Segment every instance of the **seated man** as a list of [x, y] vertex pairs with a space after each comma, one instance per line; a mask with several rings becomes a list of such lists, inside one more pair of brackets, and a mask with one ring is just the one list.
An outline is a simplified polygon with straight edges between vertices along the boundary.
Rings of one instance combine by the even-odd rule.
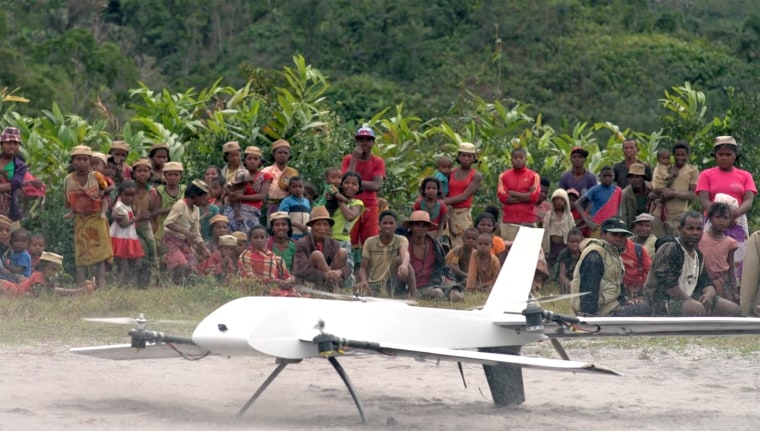
[[416, 289], [415, 280], [410, 263], [407, 237], [395, 234], [397, 226], [397, 216], [391, 211], [385, 210], [379, 216], [380, 234], [367, 239], [363, 246], [361, 264], [358, 274], [358, 282], [355, 289], [361, 294], [366, 294], [390, 297], [407, 294], [412, 297], [416, 296]]
[[331, 229], [334, 222], [331, 218], [327, 209], [323, 205], [312, 208], [310, 219], [307, 224], [311, 229], [310, 233], [297, 241], [293, 264], [293, 272], [298, 282], [305, 282], [319, 289], [337, 291], [352, 274], [348, 262], [346, 250], [341, 248], [339, 242], [330, 237]]
[[452, 301], [462, 301], [464, 298], [461, 286], [447, 281], [445, 276], [449, 274], [449, 269], [446, 263], [443, 248], [439, 242], [427, 234], [429, 228], [437, 225], [431, 222], [429, 214], [425, 211], [414, 211], [409, 218], [403, 225], [410, 230], [409, 236], [409, 248], [410, 262], [415, 279], [415, 283], [419, 296], [424, 298], [439, 299], [447, 298]]
[[697, 248], [703, 232], [704, 222], [702, 215], [694, 211], [688, 211], [682, 217], [679, 223], [679, 235], [676, 241], [666, 242], [659, 247], [653, 259], [651, 269], [645, 285], [645, 294], [651, 305], [654, 314], [665, 316], [740, 316], [739, 306], [719, 296], [708, 275], [702, 254]]
[[574, 300], [573, 309], [578, 315], [607, 316], [641, 316], [650, 314], [649, 307], [644, 303], [627, 301], [621, 293], [621, 286], [623, 281], [624, 269], [620, 254], [625, 250], [627, 238], [633, 235], [626, 227], [625, 222], [619, 217], [612, 217], [603, 221], [601, 225], [601, 239], [586, 239], [581, 246], [582, 251], [579, 261], [576, 265], [571, 284], [571, 293], [588, 293]]

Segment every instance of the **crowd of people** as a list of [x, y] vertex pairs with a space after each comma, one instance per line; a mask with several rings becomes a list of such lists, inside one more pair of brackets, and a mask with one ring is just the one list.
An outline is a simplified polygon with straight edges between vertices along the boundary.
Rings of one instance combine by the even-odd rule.
[[[4, 293], [18, 295], [51, 288], [60, 294], [79, 294], [105, 287], [107, 271], [118, 285], [147, 288], [158, 274], [168, 274], [176, 282], [201, 274], [222, 280], [243, 279], [263, 285], [271, 295], [297, 295], [296, 284], [335, 292], [348, 287], [364, 295], [408, 296], [459, 301], [469, 292], [491, 290], [520, 228], [543, 227], [546, 235], [534, 275], [534, 290], [553, 279], [563, 292], [583, 293], [573, 301], [576, 313], [590, 315], [758, 315], [760, 240], [757, 233], [750, 236], [747, 215], [757, 191], [751, 174], [734, 166], [739, 147], [731, 136], [716, 137], [714, 148], [716, 166], [700, 172], [689, 163], [689, 145], [683, 142], [658, 150], [655, 168], [637, 159], [637, 141], [628, 139], [623, 142], [624, 160], [595, 174], [586, 169], [587, 150], [577, 146], [570, 153], [571, 169], [563, 173], [554, 191], [549, 180], [527, 167], [527, 152], [522, 146], [511, 149], [511, 168], [501, 174], [496, 185], [486, 185], [477, 169], [477, 147], [462, 142], [455, 157], [438, 157], [435, 174], [420, 181], [419, 195], [402, 219], [379, 196], [386, 174], [384, 160], [372, 153], [376, 137], [374, 130], [364, 126], [355, 133], [356, 147], [336, 166], [326, 168], [319, 188], [290, 166], [291, 143], [277, 139], [266, 156], [259, 147], [227, 142], [222, 148], [224, 167], [208, 166], [202, 178], [185, 178], [182, 162], [170, 160], [169, 148], [162, 143], [151, 146], [146, 157], [127, 164], [131, 149], [125, 141], [114, 141], [107, 155], [83, 145], [71, 149], [69, 173], [63, 184], [68, 218], [73, 218], [77, 289], [57, 289], [52, 281], [64, 258], [45, 249], [45, 234], [26, 232], [18, 195], [30, 181], [24, 160], [19, 156], [20, 133], [10, 126], [2, 132], [0, 163], [0, 286]], [[495, 187], [500, 206], [490, 205], [473, 219], [473, 198], [486, 187]]]

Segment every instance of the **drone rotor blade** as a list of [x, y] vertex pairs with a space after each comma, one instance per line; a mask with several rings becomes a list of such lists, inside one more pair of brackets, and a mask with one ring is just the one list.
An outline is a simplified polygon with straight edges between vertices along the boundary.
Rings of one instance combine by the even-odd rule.
[[569, 356], [561, 343], [558, 339], [552, 338], [551, 337], [550, 341], [555, 350], [558, 354], [563, 360], [570, 360]]
[[299, 292], [317, 296], [325, 297], [326, 298], [337, 299], [353, 301], [357, 299], [354, 296], [345, 294], [334, 293], [311, 288], [304, 286], [296, 286], [295, 289]]
[[128, 325], [133, 325], [141, 323], [160, 324], [188, 324], [192, 323], [191, 321], [181, 320], [173, 320], [159, 319], [155, 320], [151, 319], [145, 319], [139, 322], [138, 319], [127, 317], [112, 317], [110, 318], [83, 318], [82, 320], [90, 322], [103, 323], [115, 324]]
[[575, 298], [589, 294], [591, 292], [584, 292], [580, 293], [570, 294], [564, 294], [552, 295], [541, 297], [533, 298], [540, 303], [544, 303], [560, 301], [562, 300]]

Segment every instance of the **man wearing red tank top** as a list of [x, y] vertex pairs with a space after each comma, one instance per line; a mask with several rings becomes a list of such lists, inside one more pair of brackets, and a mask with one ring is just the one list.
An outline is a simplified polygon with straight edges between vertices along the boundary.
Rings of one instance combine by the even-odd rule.
[[449, 181], [449, 194], [443, 201], [453, 209], [449, 213], [449, 234], [452, 248], [463, 244], [464, 231], [472, 226], [472, 218], [471, 209], [473, 196], [478, 191], [482, 178], [481, 174], [471, 167], [476, 161], [476, 146], [471, 143], [465, 142], [460, 144], [457, 160], [460, 166], [452, 170]]

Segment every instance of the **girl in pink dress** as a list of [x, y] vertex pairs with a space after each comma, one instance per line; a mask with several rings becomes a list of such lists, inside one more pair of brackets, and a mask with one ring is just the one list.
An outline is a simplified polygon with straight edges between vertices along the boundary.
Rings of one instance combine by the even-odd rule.
[[137, 191], [134, 181], [124, 181], [118, 187], [118, 199], [112, 211], [113, 222], [110, 227], [110, 234], [115, 261], [119, 268], [121, 284], [126, 286], [132, 274], [137, 274], [144, 256], [144, 252], [136, 230], [135, 222], [137, 221], [132, 207]]

